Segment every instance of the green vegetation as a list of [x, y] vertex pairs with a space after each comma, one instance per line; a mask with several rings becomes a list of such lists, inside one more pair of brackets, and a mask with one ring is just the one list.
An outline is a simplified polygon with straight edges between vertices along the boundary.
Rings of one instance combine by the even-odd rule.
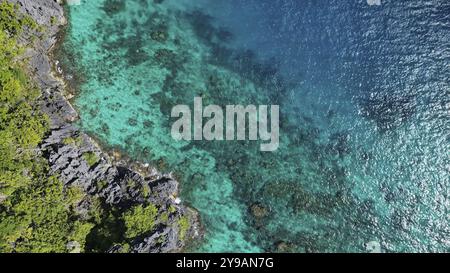
[[90, 200], [91, 208], [88, 213], [88, 217], [92, 222], [96, 223], [100, 223], [102, 220], [102, 218], [105, 213], [103, 207], [102, 201], [97, 197], [87, 196], [89, 197], [86, 198]]
[[144, 198], [148, 198], [150, 195], [150, 188], [148, 184], [144, 184], [142, 188], [142, 193]]
[[83, 157], [90, 167], [94, 166], [100, 159], [94, 152], [87, 152], [82, 155]]
[[127, 243], [123, 243], [125, 244], [119, 244], [117, 245], [121, 247], [119, 253], [129, 253], [129, 252], [131, 248], [129, 244]]
[[30, 27], [34, 26], [27, 20], [18, 18], [15, 14], [15, 6], [2, 1], [0, 4], [0, 86], [1, 90], [0, 95], [0, 195], [7, 197], [11, 195], [17, 189], [30, 183], [31, 179], [27, 172], [32, 169], [34, 164], [31, 160], [35, 153], [33, 149], [38, 145], [47, 129], [47, 121], [46, 117], [38, 113], [33, 103], [39, 95], [38, 90], [31, 85], [26, 75], [21, 68], [21, 64], [15, 62], [15, 58], [23, 51], [16, 41], [21, 32], [22, 28], [26, 26]]
[[38, 29], [38, 25], [28, 16], [18, 16], [17, 9], [19, 8], [15, 5], [2, 0], [0, 3], [0, 28], [2, 32], [5, 32], [15, 43], [14, 39], [18, 37], [22, 32], [24, 28]]
[[100, 220], [92, 230], [86, 237], [86, 246], [85, 251], [88, 252], [100, 253], [108, 251], [112, 247], [110, 246], [121, 244], [123, 241], [123, 236], [125, 228], [123, 222], [118, 215], [121, 213], [113, 208], [108, 208], [107, 210], [103, 210], [100, 216]]
[[127, 187], [130, 188], [135, 188], [136, 186], [136, 184], [134, 180], [132, 179], [128, 179], [127, 183]]
[[63, 187], [56, 176], [49, 176], [47, 163], [36, 150], [38, 146], [48, 129], [48, 118], [39, 111], [37, 101], [40, 93], [23, 69], [24, 64], [17, 61], [17, 57], [24, 51], [17, 43], [17, 39], [25, 28], [38, 30], [38, 26], [28, 17], [17, 14], [17, 7], [5, 1], [0, 1], [0, 197], [0, 252], [67, 252], [67, 243], [71, 240], [78, 240], [79, 249], [83, 249], [84, 241], [82, 237], [92, 228], [89, 224], [79, 221], [72, 210], [74, 204], [83, 197], [78, 189], [69, 189], [63, 192]]
[[80, 146], [83, 142], [83, 140], [81, 136], [79, 136], [75, 138], [71, 137], [68, 137], [63, 140], [63, 144], [67, 145]]
[[170, 212], [171, 214], [176, 212], [177, 209], [172, 205], [171, 204], [168, 210], [169, 210], [169, 214]]
[[102, 191], [103, 189], [107, 187], [108, 184], [107, 181], [101, 180], [96, 182], [96, 187], [98, 191]]
[[123, 215], [123, 219], [125, 224], [126, 231], [125, 236], [130, 239], [149, 231], [151, 231], [155, 225], [156, 219], [158, 215], [158, 209], [153, 205], [151, 204], [146, 207], [144, 207], [141, 205], [135, 207], [131, 210]]
[[179, 237], [181, 241], [185, 240], [185, 238], [189, 229], [190, 225], [189, 222], [189, 218], [186, 216], [182, 216], [178, 221], [179, 233]]
[[53, 15], [50, 19], [50, 23], [52, 26], [56, 25], [57, 21], [57, 18], [54, 16]]
[[21, 188], [20, 193], [14, 195], [14, 199], [11, 204], [1, 215], [0, 234], [1, 238], [0, 245], [3, 252], [65, 252], [67, 239], [67, 235], [71, 233], [72, 227], [68, 220], [70, 212], [64, 206], [64, 197], [62, 194], [62, 187], [56, 178], [43, 179], [41, 186], [36, 183], [33, 186]]
[[87, 222], [83, 222], [77, 221], [74, 225], [73, 230], [70, 237], [69, 238], [70, 242], [76, 242], [78, 245], [78, 250], [72, 251], [70, 252], [80, 252], [84, 250], [84, 247], [86, 243], [86, 239], [88, 235], [91, 231], [95, 224]]
[[85, 196], [85, 195], [81, 188], [73, 186], [65, 189], [65, 194], [68, 206], [74, 207], [79, 203], [80, 203]]
[[160, 214], [160, 218], [161, 222], [166, 223], [169, 221], [169, 214], [168, 212], [164, 212]]

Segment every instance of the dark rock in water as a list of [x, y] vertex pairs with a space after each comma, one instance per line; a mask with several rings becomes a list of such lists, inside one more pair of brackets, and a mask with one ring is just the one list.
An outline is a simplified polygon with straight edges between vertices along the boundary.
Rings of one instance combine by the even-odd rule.
[[250, 206], [250, 211], [253, 216], [258, 219], [264, 218], [264, 217], [268, 216], [269, 212], [269, 210], [263, 205], [259, 203], [256, 203]]
[[167, 41], [168, 37], [168, 35], [167, 30], [156, 30], [158, 31], [153, 31], [150, 36], [151, 36], [152, 40], [159, 42], [163, 42]]
[[[164, 212], [168, 211], [176, 217], [169, 218], [169, 223], [160, 227], [149, 234], [135, 240], [128, 251], [135, 252], [171, 252], [180, 250], [184, 244], [179, 231], [179, 227], [175, 222], [182, 217], [189, 217], [191, 226], [183, 236], [187, 238], [199, 236], [197, 213], [179, 204], [179, 200], [175, 197], [178, 192], [178, 182], [170, 175], [166, 175], [155, 172], [149, 177], [145, 177], [128, 167], [113, 163], [107, 154], [103, 153], [94, 140], [71, 124], [78, 116], [74, 109], [63, 95], [64, 85], [62, 81], [55, 79], [52, 75], [52, 66], [48, 55], [57, 41], [56, 37], [60, 27], [66, 22], [60, 1], [48, 0], [9, 0], [14, 3], [18, 3], [21, 11], [30, 15], [39, 24], [45, 28], [46, 34], [44, 40], [39, 40], [26, 52], [25, 57], [30, 57], [29, 66], [38, 85], [42, 91], [41, 104], [42, 110], [49, 116], [51, 130], [40, 146], [43, 156], [48, 160], [51, 174], [57, 174], [61, 182], [66, 186], [75, 185], [84, 190], [88, 197], [79, 203], [75, 210], [79, 211], [81, 216], [86, 215], [92, 205], [91, 198], [101, 198], [106, 205], [120, 209], [125, 209], [138, 204], [153, 203]], [[125, 1], [120, 0], [106, 1], [104, 10], [108, 13], [115, 14], [124, 8]], [[118, 252], [124, 249], [118, 246], [110, 246], [110, 252]], [[28, 32], [24, 37], [22, 42], [26, 44]], [[149, 187], [149, 192], [144, 192], [143, 187]], [[137, 124], [136, 120], [130, 120], [130, 124]]]
[[192, 12], [187, 14], [186, 15], [188, 20], [190, 21], [194, 31], [197, 36], [207, 42], [212, 42], [213, 38], [217, 32], [217, 30], [213, 24], [212, 21], [213, 17], [199, 10], [196, 10]]
[[138, 122], [136, 118], [130, 118], [129, 117], [128, 122], [129, 125], [134, 127], [137, 126]]
[[148, 54], [143, 50], [143, 42], [140, 36], [135, 36], [124, 40], [127, 48], [127, 51], [126, 56], [127, 60], [130, 65], [135, 66], [139, 65], [147, 61], [149, 58]]
[[176, 63], [177, 56], [176, 55], [172, 50], [166, 49], [158, 49], [155, 53], [154, 58], [155, 56], [156, 61], [163, 66], [166, 67], [170, 68], [174, 66]]
[[120, 12], [125, 9], [126, 5], [126, 4], [125, 0], [107, 0], [109, 1], [105, 1], [103, 8], [104, 11], [110, 16], [114, 15]]
[[415, 112], [416, 103], [413, 97], [406, 94], [389, 94], [375, 93], [363, 100], [360, 105], [361, 108], [360, 113], [365, 117], [375, 122], [377, 126], [382, 132], [399, 127], [412, 116]]
[[283, 241], [281, 241], [276, 243], [276, 252], [286, 253], [293, 252], [295, 249], [293, 245], [291, 243]]

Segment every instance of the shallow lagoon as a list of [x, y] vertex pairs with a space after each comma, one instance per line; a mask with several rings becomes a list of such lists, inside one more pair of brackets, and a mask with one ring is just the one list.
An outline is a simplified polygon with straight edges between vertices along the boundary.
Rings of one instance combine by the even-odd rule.
[[[402, 1], [370, 7], [364, 0], [353, 3], [302, 1], [204, 1], [102, 0], [92, 0], [70, 7], [70, 25], [64, 45], [65, 72], [75, 76], [73, 82], [79, 91], [75, 103], [81, 114], [80, 126], [110, 147], [119, 147], [134, 159], [153, 164], [164, 171], [172, 171], [180, 178], [183, 200], [199, 210], [206, 230], [205, 240], [194, 251], [223, 252], [252, 252], [275, 251], [285, 252], [448, 251], [450, 246], [449, 207], [450, 138], [449, 48], [444, 37], [450, 37], [447, 11], [450, 7], [445, 1]], [[237, 142], [175, 141], [170, 137], [170, 110], [177, 104], [192, 104], [194, 96], [202, 96], [204, 104], [281, 105], [280, 148], [274, 153], [260, 152], [258, 142], [250, 141]]]

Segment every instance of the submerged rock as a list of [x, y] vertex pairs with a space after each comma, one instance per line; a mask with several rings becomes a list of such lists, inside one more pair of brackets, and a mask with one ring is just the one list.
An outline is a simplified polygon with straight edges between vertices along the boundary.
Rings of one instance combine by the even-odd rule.
[[269, 210], [263, 205], [259, 203], [256, 203], [250, 206], [250, 211], [253, 216], [258, 219], [264, 218], [264, 217], [268, 216], [269, 212]]
[[276, 250], [277, 252], [286, 253], [293, 252], [294, 248], [295, 249], [293, 244], [288, 242], [283, 241], [279, 241], [281, 242], [276, 243]]
[[168, 34], [166, 30], [158, 30], [153, 32], [152, 31], [151, 36], [152, 40], [154, 40], [158, 42], [163, 42], [167, 41], [168, 37]]
[[417, 104], [413, 96], [406, 94], [394, 94], [372, 93], [369, 97], [364, 99], [360, 104], [360, 114], [367, 119], [373, 120], [376, 124], [378, 129], [383, 132], [396, 128], [400, 126], [413, 116], [416, 111]]
[[126, 4], [125, 0], [109, 0], [111, 1], [106, 1], [103, 7], [103, 11], [109, 15], [110, 16], [112, 16], [120, 12], [125, 9], [126, 5]]

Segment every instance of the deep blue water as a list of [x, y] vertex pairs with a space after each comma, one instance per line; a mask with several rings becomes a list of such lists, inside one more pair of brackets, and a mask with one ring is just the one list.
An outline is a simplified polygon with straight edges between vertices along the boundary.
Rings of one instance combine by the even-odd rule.
[[[281, 105], [290, 105], [309, 116], [315, 127], [322, 129], [320, 135], [342, 134], [338, 139], [347, 141], [362, 150], [368, 149], [346, 166], [346, 183], [356, 183], [350, 191], [362, 198], [389, 215], [390, 219], [378, 220], [373, 229], [399, 229], [409, 237], [393, 248], [400, 250], [449, 250], [449, 227], [448, 204], [450, 161], [450, 1], [383, 1], [381, 6], [371, 6], [365, 1], [236, 1], [218, 4], [209, 9], [220, 25], [228, 27], [235, 36], [234, 46], [251, 49], [261, 57], [272, 61], [286, 81], [295, 86]], [[291, 112], [284, 117], [294, 124], [298, 124]], [[423, 231], [416, 233], [426, 237], [413, 239], [414, 229]], [[330, 115], [336, 115], [331, 123], [326, 120]], [[365, 169], [361, 174], [356, 174], [359, 168]]]

